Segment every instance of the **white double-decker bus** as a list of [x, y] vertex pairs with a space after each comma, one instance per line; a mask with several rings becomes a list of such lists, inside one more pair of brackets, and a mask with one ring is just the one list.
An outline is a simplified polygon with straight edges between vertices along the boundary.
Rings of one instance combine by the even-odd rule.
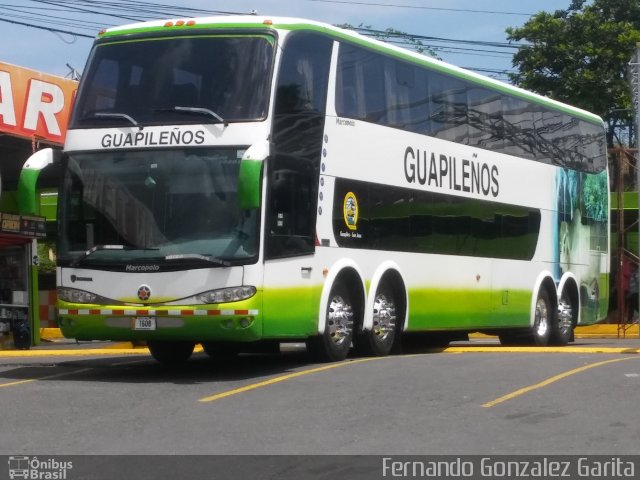
[[62, 156], [42, 160], [37, 168], [53, 160], [64, 171], [59, 196], [58, 321], [64, 335], [78, 339], [145, 340], [155, 358], [166, 363], [186, 360], [199, 342], [210, 355], [228, 355], [289, 341], [304, 341], [321, 360], [343, 360], [352, 346], [364, 354], [386, 355], [402, 340], [442, 344], [475, 331], [494, 333], [505, 343], [567, 344], [577, 323], [593, 323], [606, 315], [609, 271], [608, 185], [605, 130], [601, 119], [587, 112], [345, 30], [306, 20], [249, 16], [204, 18], [143, 23], [108, 29], [97, 37], [82, 79]]

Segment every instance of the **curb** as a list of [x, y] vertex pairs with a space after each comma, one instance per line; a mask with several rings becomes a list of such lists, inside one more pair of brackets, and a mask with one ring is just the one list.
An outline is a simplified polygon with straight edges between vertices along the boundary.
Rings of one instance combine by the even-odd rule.
[[[467, 353], [537, 353], [588, 354], [640, 354], [640, 348], [614, 347], [584, 347], [576, 346], [554, 347], [532, 347], [502, 346], [494, 344], [458, 346], [451, 346], [444, 348], [430, 348], [414, 353], [410, 352], [402, 353], [401, 357], [419, 356], [432, 353], [458, 354]], [[122, 348], [122, 344], [117, 344], [111, 347], [87, 349], [83, 348], [71, 349], [40, 349], [0, 351], [0, 358], [40, 358], [44, 357], [111, 356], [150, 356], [149, 348]], [[196, 346], [194, 353], [203, 352], [202, 347]], [[385, 357], [369, 357], [372, 358], [387, 358]]]
[[[632, 324], [628, 325], [620, 324], [596, 324], [585, 326], [578, 326], [575, 330], [575, 338], [640, 338], [640, 329], [638, 324]], [[60, 328], [42, 328], [40, 331], [40, 338], [45, 342], [58, 340], [66, 338], [62, 334]], [[472, 333], [469, 338], [492, 338], [496, 336], [477, 333]], [[123, 344], [130, 344], [132, 349], [136, 347], [129, 342], [123, 342]]]
[[[614, 339], [627, 339], [640, 338], [639, 324], [624, 325], [612, 324], [593, 324], [595, 325], [581, 326], [576, 327], [574, 333], [575, 338], [591, 338]], [[473, 333], [468, 336], [475, 339], [486, 338], [496, 338], [498, 335], [490, 335], [479, 333]]]
[[[147, 356], [151, 354], [147, 347], [139, 347], [131, 345], [127, 342], [113, 344], [111, 346], [100, 348], [67, 348], [53, 349], [47, 348], [41, 349], [35, 348], [27, 350], [0, 350], [0, 358], [24, 358], [64, 356], [64, 357], [73, 356], [92, 356], [96, 355], [105, 356], [120, 356], [125, 355], [129, 356], [142, 355]], [[203, 351], [201, 346], [197, 345], [194, 349], [194, 353], [198, 353]]]
[[60, 328], [40, 328], [40, 339], [44, 341], [48, 341], [66, 338], [62, 334]]
[[596, 325], [584, 326], [578, 326], [575, 330], [575, 337], [580, 338], [640, 338], [639, 324], [594, 324]]

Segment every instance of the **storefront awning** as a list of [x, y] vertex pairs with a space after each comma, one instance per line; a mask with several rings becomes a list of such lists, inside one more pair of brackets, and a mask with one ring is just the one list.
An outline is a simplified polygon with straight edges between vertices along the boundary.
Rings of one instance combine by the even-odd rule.
[[29, 242], [33, 239], [42, 238], [46, 237], [46, 225], [44, 217], [22, 215], [0, 212], [0, 248], [6, 246], [23, 244]]

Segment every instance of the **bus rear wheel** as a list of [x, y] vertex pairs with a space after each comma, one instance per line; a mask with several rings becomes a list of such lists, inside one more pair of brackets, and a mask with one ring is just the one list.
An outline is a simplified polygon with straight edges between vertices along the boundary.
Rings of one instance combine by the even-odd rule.
[[373, 324], [371, 330], [365, 331], [355, 339], [355, 345], [359, 353], [366, 355], [381, 356], [389, 355], [396, 339], [398, 303], [393, 292], [385, 287], [381, 287], [376, 294], [373, 307]]
[[175, 366], [186, 362], [191, 356], [195, 346], [195, 342], [183, 341], [157, 341], [148, 341], [147, 344], [151, 354], [155, 359], [164, 365], [169, 366]]
[[325, 362], [340, 361], [346, 358], [350, 349], [354, 331], [354, 307], [349, 289], [341, 282], [336, 282], [331, 289], [326, 310], [325, 328], [323, 334], [307, 339], [307, 348], [310, 354], [318, 360]]
[[573, 330], [575, 326], [575, 319], [577, 315], [577, 311], [574, 309], [578, 308], [564, 291], [558, 304], [557, 319], [552, 329], [550, 339], [550, 343], [554, 345], [563, 346], [567, 345], [572, 340], [573, 334]]

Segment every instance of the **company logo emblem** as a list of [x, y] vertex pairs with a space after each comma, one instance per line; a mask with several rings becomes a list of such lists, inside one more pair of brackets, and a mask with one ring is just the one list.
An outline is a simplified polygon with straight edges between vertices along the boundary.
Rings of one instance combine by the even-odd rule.
[[151, 290], [149, 286], [147, 285], [141, 285], [138, 289], [137, 294], [138, 298], [142, 301], [148, 301], [151, 296]]
[[345, 224], [349, 230], [357, 230], [358, 214], [359, 214], [358, 203], [356, 196], [353, 192], [348, 192], [345, 196], [343, 204], [343, 213]]

